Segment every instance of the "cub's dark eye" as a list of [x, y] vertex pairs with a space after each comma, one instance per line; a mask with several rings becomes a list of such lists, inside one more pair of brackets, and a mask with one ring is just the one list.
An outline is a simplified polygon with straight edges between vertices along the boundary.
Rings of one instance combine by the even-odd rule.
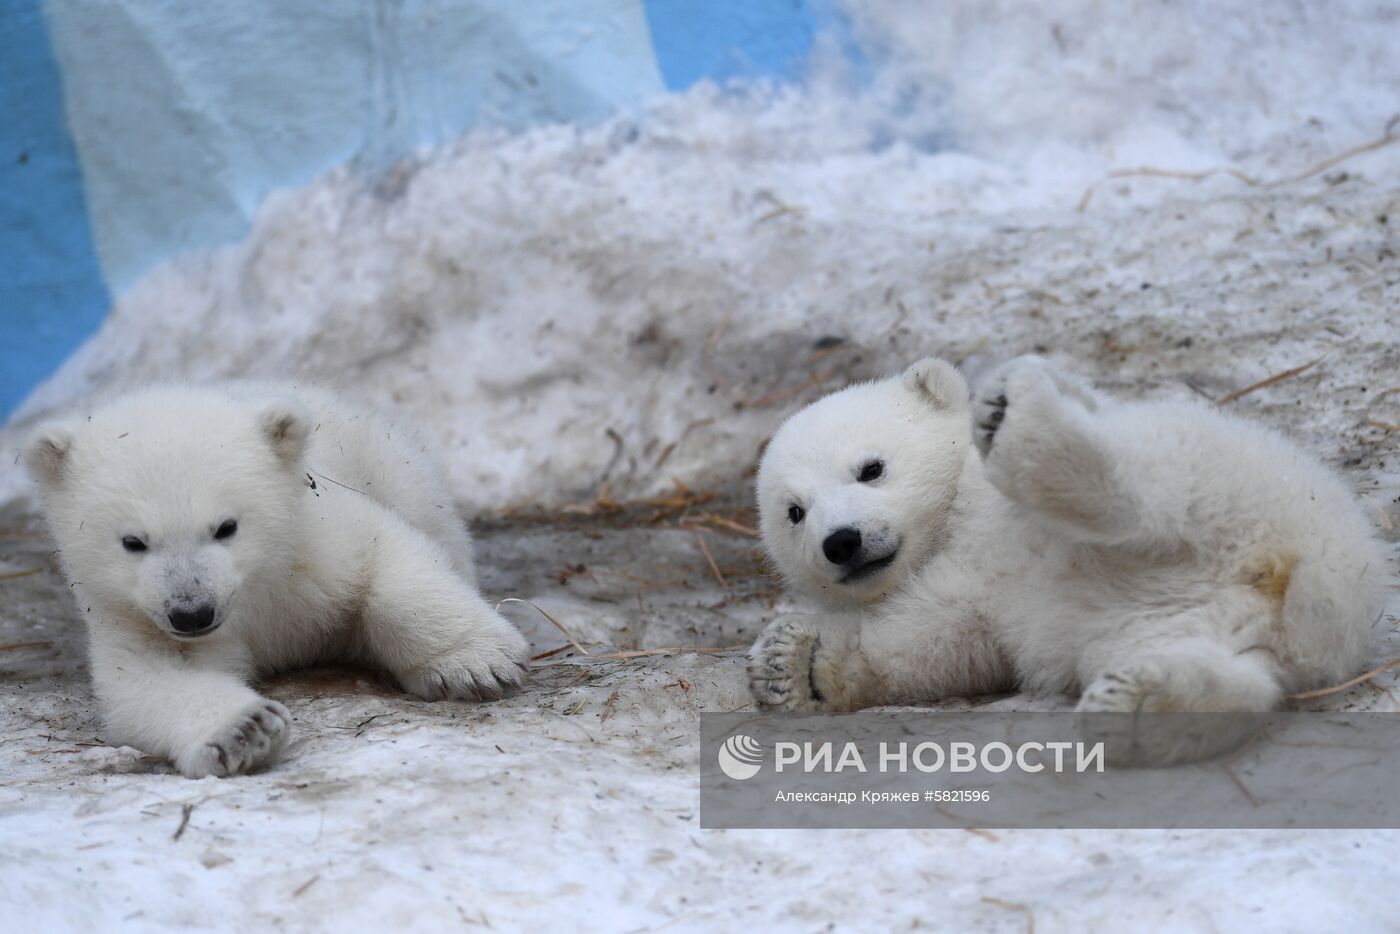
[[805, 511], [801, 506], [795, 505], [791, 505], [788, 511], [788, 516], [791, 522], [795, 525], [801, 523], [805, 516]]
[[878, 479], [883, 475], [884, 465], [882, 461], [878, 460], [873, 460], [862, 466], [858, 476], [858, 481], [862, 483], [867, 483]]
[[125, 536], [122, 540], [122, 545], [127, 552], [136, 553], [147, 551], [147, 544], [140, 539], [134, 536]]
[[216, 531], [214, 537], [218, 540], [224, 540], [233, 537], [236, 533], [238, 529], [238, 525], [236, 521], [231, 519], [223, 522]]

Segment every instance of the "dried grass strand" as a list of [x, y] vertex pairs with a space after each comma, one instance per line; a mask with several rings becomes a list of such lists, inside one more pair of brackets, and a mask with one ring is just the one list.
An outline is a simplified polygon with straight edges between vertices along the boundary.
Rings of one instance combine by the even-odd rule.
[[1376, 512], [1384, 530], [1389, 531], [1394, 530], [1394, 523], [1389, 514], [1370, 496], [1366, 494], [1360, 494], [1360, 498], [1365, 502]]
[[743, 409], [752, 409], [765, 408], [799, 395], [808, 390], [822, 387], [840, 372], [840, 367], [832, 367], [822, 374], [815, 370], [810, 371], [806, 380], [783, 388], [779, 388], [759, 397], [742, 399], [736, 404]]
[[724, 647], [671, 647], [635, 650], [626, 651], [593, 657], [611, 660], [622, 660], [660, 655], [689, 654], [716, 655], [747, 651], [748, 646], [728, 646]]
[[1026, 919], [1026, 934], [1035, 934], [1035, 916], [1030, 907], [1022, 903], [1014, 902], [990, 896], [984, 896], [980, 899], [985, 903], [1008, 910], [1023, 912]]
[[1197, 171], [1173, 170], [1149, 166], [1112, 170], [1086, 189], [1076, 208], [1077, 213], [1084, 212], [1098, 188], [1102, 185], [1115, 179], [1131, 177], [1150, 177], [1179, 179], [1198, 182], [1214, 176], [1224, 174], [1235, 178], [1250, 187], [1256, 187], [1262, 184], [1260, 180], [1232, 167], [1218, 167]]
[[[507, 597], [495, 605], [497, 610], [506, 603], [519, 603], [533, 608], [563, 634], [571, 646], [583, 655], [588, 656], [592, 655], [576, 638], [568, 628], [553, 616], [532, 602], [521, 598]], [[554, 653], [546, 653], [546, 656]]]
[[686, 524], [694, 523], [713, 526], [750, 538], [758, 538], [759, 534], [756, 529], [714, 513], [707, 513], [688, 516], [685, 520]]
[[615, 706], [620, 697], [620, 690], [614, 690], [607, 698], [600, 718], [600, 722], [605, 722], [612, 714]]
[[683, 654], [722, 654], [745, 651], [747, 646], [701, 647], [687, 647], [683, 646], [633, 650], [604, 654], [597, 654], [590, 652], [583, 646], [566, 626], [553, 616], [532, 602], [519, 598], [510, 597], [502, 600], [496, 605], [497, 609], [506, 603], [519, 603], [533, 608], [560, 631], [567, 639], [569, 644], [534, 657], [532, 661], [552, 656], [571, 647], [583, 655], [598, 660], [623, 660], [660, 655]]
[[1349, 680], [1333, 686], [1287, 695], [1292, 700], [1307, 700], [1327, 696], [1338, 693], [1365, 682], [1390, 669], [1400, 666], [1400, 657]]
[[1255, 391], [1300, 375], [1325, 360], [1328, 355], [1324, 355], [1310, 362], [1276, 374], [1227, 395], [1216, 401], [1217, 406], [1223, 406], [1235, 401]]
[[694, 535], [701, 551], [712, 572], [720, 586], [727, 591], [731, 589], [713, 556], [703, 534], [698, 531], [693, 531]]
[[55, 644], [51, 641], [33, 641], [4, 645], [0, 645], [0, 652], [5, 652], [30, 648], [49, 648]]
[[1371, 413], [1373, 407], [1383, 399], [1400, 392], [1400, 387], [1394, 387], [1384, 390], [1371, 398], [1363, 413], [1363, 418], [1366, 424], [1382, 429], [1388, 432], [1400, 431], [1400, 423], [1389, 422], [1374, 418]]
[[1343, 151], [1311, 166], [1296, 175], [1283, 178], [1270, 183], [1270, 187], [1304, 180], [1319, 174], [1343, 162], [1360, 155], [1388, 146], [1397, 140], [1396, 130], [1400, 127], [1400, 114], [1395, 114], [1387, 121], [1381, 136]]
[[704, 418], [690, 423], [685, 427], [678, 438], [665, 446], [654, 464], [653, 469], [659, 470], [667, 461], [674, 452], [690, 435], [694, 431], [714, 423], [715, 418]]
[[1400, 113], [1389, 118], [1380, 137], [1344, 150], [1310, 166], [1297, 173], [1266, 182], [1232, 167], [1218, 167], [1197, 171], [1174, 170], [1148, 166], [1114, 170], [1105, 175], [1086, 189], [1076, 208], [1077, 213], [1084, 212], [1099, 187], [1114, 179], [1129, 177], [1148, 177], [1171, 178], [1198, 182], [1217, 175], [1228, 175], [1248, 186], [1270, 188], [1306, 180], [1357, 156], [1388, 146], [1398, 139], [1396, 131], [1400, 126]]
[[196, 805], [195, 803], [186, 803], [181, 805], [181, 818], [178, 825], [171, 838], [172, 842], [178, 842], [184, 834], [189, 824], [191, 818], [192, 812]]

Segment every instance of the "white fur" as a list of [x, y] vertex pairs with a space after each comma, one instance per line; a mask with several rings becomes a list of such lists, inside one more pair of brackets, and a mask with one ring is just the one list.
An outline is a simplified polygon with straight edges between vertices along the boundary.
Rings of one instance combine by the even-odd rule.
[[[1277, 433], [1199, 402], [1115, 402], [1038, 358], [1026, 357], [1002, 366], [974, 404], [957, 370], [941, 360], [921, 360], [901, 378], [847, 388], [802, 410], [786, 422], [766, 450], [757, 482], [763, 544], [790, 586], [820, 605], [818, 614], [779, 620], [760, 638], [751, 655], [752, 688], [761, 704], [792, 710], [844, 710], [1006, 689], [1079, 694], [1085, 711], [1268, 711], [1286, 694], [1344, 679], [1360, 666], [1390, 579], [1386, 552], [1355, 498], [1331, 471]], [[851, 586], [821, 552], [822, 537], [845, 525], [877, 540], [872, 555], [898, 540], [898, 557], [883, 573]], [[871, 484], [856, 481], [860, 465], [879, 458], [885, 475]], [[808, 515], [794, 527], [786, 513], [801, 504]]]
[[[339, 661], [387, 669], [410, 692], [424, 699], [494, 697], [521, 683], [528, 644], [483, 598], [475, 587], [471, 542], [430, 450], [405, 426], [351, 408], [325, 390], [248, 384], [205, 388], [168, 385], [135, 392], [85, 416], [42, 425], [26, 448], [25, 461], [42, 492], [47, 517], [88, 629], [93, 684], [107, 724], [107, 739], [167, 757], [189, 777], [238, 774], [269, 763], [287, 739], [291, 717], [282, 705], [261, 697], [247, 685], [270, 672]], [[177, 634], [168, 614], [194, 606], [215, 608], [215, 628], [194, 637]], [[126, 535], [146, 543], [145, 552], [129, 553], [122, 544]], [[236, 533], [220, 541], [214, 534], [228, 520], [237, 521]]]

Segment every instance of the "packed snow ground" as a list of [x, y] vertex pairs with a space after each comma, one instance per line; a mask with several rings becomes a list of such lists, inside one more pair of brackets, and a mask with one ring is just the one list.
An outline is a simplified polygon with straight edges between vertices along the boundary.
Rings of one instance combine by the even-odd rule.
[[[294, 931], [365, 924], [514, 928], [551, 919], [621, 930], [729, 925], [923, 927], [1020, 931], [1156, 925], [1186, 930], [1380, 928], [1393, 924], [1392, 832], [708, 832], [698, 829], [697, 716], [747, 704], [741, 656], [730, 653], [591, 659], [565, 652], [540, 661], [526, 692], [494, 705], [417, 703], [367, 674], [320, 672], [279, 677], [265, 688], [295, 713], [297, 734], [281, 766], [258, 777], [191, 782], [126, 751], [106, 749], [86, 685], [80, 622], [13, 457], [22, 432], [52, 408], [148, 379], [300, 374], [402, 409], [443, 442], [464, 508], [478, 514], [483, 585], [491, 596], [528, 598], [564, 622], [595, 651], [743, 645], [786, 606], [741, 533], [757, 450], [787, 412], [822, 392], [938, 352], [977, 372], [1014, 352], [1041, 351], [1122, 393], [1227, 396], [1278, 373], [1313, 365], [1228, 404], [1288, 431], [1345, 473], [1393, 542], [1400, 532], [1400, 417], [1400, 343], [1400, 143], [1324, 161], [1380, 138], [1400, 99], [1399, 12], [1385, 5], [1335, 4], [1322, 24], [1307, 5], [1014, 4], [947, 3], [913, 17], [895, 2], [851, 2], [856, 39], [885, 65], [873, 78], [820, 63], [808, 89], [697, 90], [595, 129], [547, 128], [512, 137], [483, 131], [370, 180], [347, 168], [270, 200], [246, 243], [168, 263], [120, 299], [105, 329], [0, 432], [0, 630], [0, 904], [25, 927], [273, 926]], [[1391, 672], [1315, 704], [1330, 709], [1398, 710]], [[1377, 626], [1376, 663], [1400, 656], [1399, 598]], [[507, 606], [542, 653], [562, 640], [532, 609]], [[1211, 176], [1107, 174], [1144, 167]], [[1013, 697], [992, 702], [1015, 708], [1061, 703]], [[722, 586], [699, 547], [696, 528], [714, 554]]]

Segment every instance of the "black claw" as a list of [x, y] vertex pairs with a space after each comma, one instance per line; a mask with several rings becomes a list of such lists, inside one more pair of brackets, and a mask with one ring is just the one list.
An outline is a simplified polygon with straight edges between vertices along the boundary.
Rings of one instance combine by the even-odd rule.
[[984, 421], [977, 422], [977, 427], [985, 432], [984, 439], [985, 445], [989, 447], [993, 443], [995, 435], [1005, 418], [1009, 402], [1004, 392], [993, 398], [983, 398], [983, 404], [993, 409], [987, 413]]
[[818, 649], [820, 645], [820, 637], [813, 640], [812, 650], [809, 659], [808, 686], [811, 699], [817, 703], [823, 703], [824, 697], [816, 685], [815, 669], [815, 665]]

